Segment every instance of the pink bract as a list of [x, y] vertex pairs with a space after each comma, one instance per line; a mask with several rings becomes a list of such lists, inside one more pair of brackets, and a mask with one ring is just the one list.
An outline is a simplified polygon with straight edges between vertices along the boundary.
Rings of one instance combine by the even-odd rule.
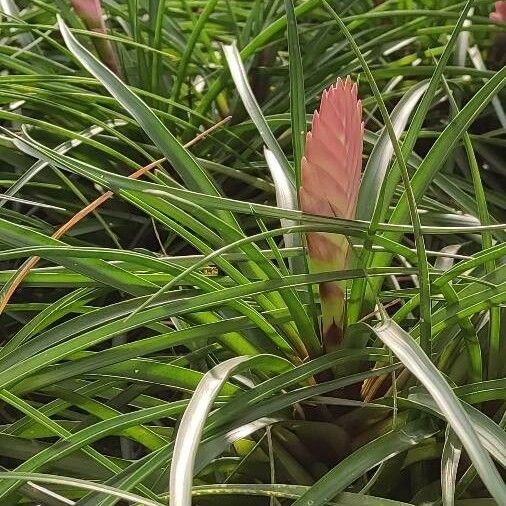
[[[100, 0], [71, 0], [71, 3], [77, 15], [82, 19], [88, 30], [98, 33], [106, 34], [107, 32]], [[121, 76], [121, 71], [116, 53], [112, 45], [110, 40], [102, 38], [94, 38], [93, 43], [102, 60], [116, 75]]]
[[[301, 162], [301, 178], [300, 199], [303, 212], [312, 214], [349, 219], [354, 219], [361, 174], [363, 139], [362, 107], [357, 95], [357, 85], [348, 78], [344, 81], [339, 78], [335, 84], [323, 92], [319, 110], [314, 113], [311, 129], [306, 138], [305, 154]], [[307, 233], [308, 250], [311, 270], [315, 272], [331, 272], [346, 269], [349, 250], [347, 239], [341, 235], [318, 232]], [[320, 297], [322, 312], [322, 332], [324, 344], [327, 349], [335, 347], [342, 338], [345, 284], [337, 281], [320, 284]]]
[[348, 78], [344, 81], [338, 78], [337, 83], [323, 92], [319, 110], [314, 112], [311, 129], [307, 135], [305, 147], [305, 155], [302, 160], [301, 175], [302, 186], [300, 192], [303, 212], [352, 219], [354, 215], [360, 180], [363, 137], [362, 108], [357, 96], [357, 86]]
[[506, 22], [506, 0], [495, 1], [495, 11], [490, 14], [490, 19], [495, 21], [502, 22]]

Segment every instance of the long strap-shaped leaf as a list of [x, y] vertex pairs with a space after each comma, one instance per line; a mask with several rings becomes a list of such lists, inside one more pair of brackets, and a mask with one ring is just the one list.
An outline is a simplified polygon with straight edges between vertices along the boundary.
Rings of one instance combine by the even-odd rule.
[[[113, 73], [99, 61], [77, 41], [63, 20], [59, 17], [59, 27], [63, 38], [68, 48], [86, 69], [101, 82], [110, 94], [130, 113], [179, 174], [189, 189], [215, 196], [219, 196], [219, 191], [211, 180], [192, 156], [165, 126], [144, 101], [135, 94]], [[228, 213], [219, 213], [232, 226], [239, 228], [239, 226], [233, 217]]]
[[223, 51], [233, 79], [244, 106], [258, 130], [265, 144], [273, 154], [281, 168], [289, 184], [294, 188], [294, 182], [295, 178], [293, 170], [279, 144], [269, 126], [254, 95], [247, 78], [246, 71], [242, 63], [241, 57], [234, 43], [231, 45], [223, 45]]
[[506, 504], [506, 485], [493, 463], [489, 454], [483, 446], [467, 414], [462, 405], [443, 376], [412, 337], [408, 334], [392, 320], [388, 320], [379, 326], [373, 329], [376, 334], [395, 354], [423, 385], [427, 390], [455, 433], [462, 443], [482, 480], [490, 493], [498, 504]]
[[277, 357], [266, 355], [259, 355], [252, 357], [243, 356], [230, 359], [214, 367], [202, 379], [195, 391], [181, 420], [180, 427], [176, 437], [170, 475], [170, 506], [191, 506], [191, 490], [193, 478], [194, 462], [206, 420], [216, 397], [229, 377], [237, 370], [263, 365], [279, 372], [290, 365]]
[[348, 456], [327, 473], [293, 503], [292, 506], [321, 506], [333, 504], [329, 502], [369, 470], [399, 454], [410, 449], [436, 433], [437, 429], [430, 423], [420, 419], [395, 429], [371, 441]]

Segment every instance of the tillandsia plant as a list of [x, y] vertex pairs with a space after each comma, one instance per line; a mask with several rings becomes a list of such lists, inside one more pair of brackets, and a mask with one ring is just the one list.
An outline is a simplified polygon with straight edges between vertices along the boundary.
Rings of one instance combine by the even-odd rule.
[[505, 306], [506, 302], [504, 159], [506, 123], [503, 96], [506, 78], [500, 41], [506, 33], [502, 3], [491, 0], [205, 0], [0, 0], [0, 505], [138, 506], [395, 506], [505, 506], [506, 416]]
[[[307, 133], [304, 156], [301, 162], [301, 184], [300, 193], [301, 209], [306, 213], [352, 220], [355, 216], [355, 211], [361, 176], [363, 140], [362, 106], [357, 97], [357, 86], [348, 76], [344, 81], [339, 77], [336, 84], [324, 91], [319, 108], [313, 115], [311, 130]], [[348, 266], [351, 251], [347, 238], [342, 235], [320, 232], [307, 233], [307, 244], [311, 270], [315, 272], [328, 272], [345, 270]], [[345, 306], [346, 282], [332, 281], [320, 283], [319, 288], [322, 319], [322, 339], [326, 351], [331, 351], [342, 342]]]

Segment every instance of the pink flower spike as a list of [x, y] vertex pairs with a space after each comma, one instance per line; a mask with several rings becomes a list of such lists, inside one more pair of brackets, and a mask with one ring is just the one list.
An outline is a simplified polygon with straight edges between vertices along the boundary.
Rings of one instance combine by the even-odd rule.
[[[300, 196], [302, 211], [306, 213], [350, 219], [354, 219], [361, 174], [363, 139], [362, 106], [357, 97], [357, 85], [348, 77], [344, 81], [338, 78], [336, 84], [323, 92], [319, 110], [314, 113], [311, 129], [306, 138], [305, 154], [301, 162], [301, 181]], [[347, 240], [343, 235], [315, 232], [306, 234], [310, 264], [312, 272], [328, 272], [346, 269], [349, 248]], [[323, 342], [327, 351], [340, 343], [343, 333], [345, 283], [339, 282], [321, 283], [319, 288], [322, 314], [322, 330]]]
[[490, 14], [490, 19], [494, 21], [506, 23], [506, 0], [500, 0], [495, 2], [495, 11]]
[[[102, 34], [106, 34], [107, 32], [100, 0], [71, 0], [71, 3], [76, 13], [81, 19], [89, 30]], [[119, 77], [121, 77], [121, 72], [117, 56], [110, 40], [103, 38], [93, 38], [93, 43], [100, 57], [105, 65]]]

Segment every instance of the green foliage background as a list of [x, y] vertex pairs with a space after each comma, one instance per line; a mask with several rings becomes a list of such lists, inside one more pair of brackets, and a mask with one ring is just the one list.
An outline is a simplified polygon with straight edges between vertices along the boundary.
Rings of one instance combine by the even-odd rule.
[[[506, 301], [504, 159], [506, 118], [503, 108], [505, 25], [489, 19], [493, 1], [413, 0], [355, 1], [285, 0], [103, 0], [107, 35], [89, 31], [66, 0], [2, 0], [0, 58], [0, 298], [5, 298], [23, 263], [32, 256], [42, 257], [10, 299], [0, 318], [0, 504], [161, 505], [197, 504], [393, 505], [417, 504], [506, 505], [506, 488], [501, 477], [506, 460], [505, 416], [504, 305]], [[279, 182], [293, 193], [298, 186], [304, 134], [323, 89], [347, 74], [359, 83], [365, 122], [364, 172], [356, 221], [302, 215], [298, 209], [282, 209], [263, 149], [267, 145], [282, 175]], [[347, 331], [343, 348], [324, 355], [320, 342], [316, 285], [333, 279], [348, 279]], [[311, 229], [346, 234], [354, 248], [354, 262], [347, 271], [319, 274], [307, 273], [302, 235]], [[59, 240], [51, 237], [55, 230], [108, 189], [115, 195]], [[102, 63], [100, 48], [104, 38], [110, 39], [121, 68], [119, 78]], [[230, 114], [231, 120], [187, 149], [182, 145]], [[126, 176], [163, 156], [166, 160], [137, 181]], [[360, 386], [373, 393], [366, 403], [360, 395]]]

